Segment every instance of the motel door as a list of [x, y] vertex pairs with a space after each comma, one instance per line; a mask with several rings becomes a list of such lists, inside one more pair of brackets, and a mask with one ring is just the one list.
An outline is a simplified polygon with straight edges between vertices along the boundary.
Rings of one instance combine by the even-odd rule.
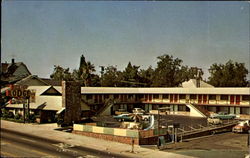
[[234, 94], [233, 96], [232, 94], [230, 97], [230, 104], [234, 104], [235, 98]]
[[178, 102], [178, 94], [175, 94], [174, 97], [174, 102]]
[[240, 103], [240, 95], [236, 95], [236, 104], [239, 105]]
[[207, 95], [203, 95], [203, 104], [207, 104]]
[[198, 95], [198, 102], [199, 104], [202, 103], [202, 95]]
[[173, 100], [173, 94], [170, 94], [170, 101], [172, 104]]
[[152, 94], [149, 94], [149, 101], [152, 101]]

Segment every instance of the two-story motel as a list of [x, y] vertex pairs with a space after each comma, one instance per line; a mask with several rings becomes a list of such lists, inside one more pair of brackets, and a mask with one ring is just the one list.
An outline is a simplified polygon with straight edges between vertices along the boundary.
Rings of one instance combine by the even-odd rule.
[[213, 112], [217, 112], [222, 111], [237, 114], [243, 114], [250, 115], [250, 95], [249, 88], [105, 88], [87, 87], [83, 87], [82, 90], [82, 100], [89, 105], [91, 110], [96, 110], [101, 107], [105, 103], [105, 99], [112, 98], [115, 100], [115, 104], [110, 110], [111, 113], [119, 109], [125, 109], [131, 112], [134, 107], [141, 107], [147, 111], [152, 110], [157, 110], [159, 107], [170, 106], [172, 111], [190, 111], [186, 106], [187, 103], [195, 104], [209, 111]]

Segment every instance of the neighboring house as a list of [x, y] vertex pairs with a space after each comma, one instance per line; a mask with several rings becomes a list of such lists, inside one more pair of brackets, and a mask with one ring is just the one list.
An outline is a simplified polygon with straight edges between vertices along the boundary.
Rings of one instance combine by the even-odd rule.
[[30, 75], [32, 75], [31, 74], [27, 67], [24, 63], [20, 62], [17, 62], [17, 64], [13, 58], [11, 63], [1, 63], [1, 81], [2, 85], [12, 84]]
[[[36, 117], [38, 122], [49, 122], [54, 121], [57, 110], [58, 111], [62, 109], [62, 97], [60, 92], [55, 88], [51, 86], [29, 86], [28, 89], [34, 92], [35, 92], [35, 96], [31, 97], [30, 100], [30, 109], [31, 113], [34, 113]], [[22, 101], [15, 99], [11, 99], [13, 100], [4, 107], [8, 110], [14, 113], [14, 114], [18, 113], [22, 115], [23, 115], [23, 105]]]

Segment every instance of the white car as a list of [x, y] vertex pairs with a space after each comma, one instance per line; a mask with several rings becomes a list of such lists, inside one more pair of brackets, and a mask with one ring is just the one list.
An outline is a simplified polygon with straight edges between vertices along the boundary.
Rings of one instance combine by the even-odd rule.
[[144, 114], [145, 112], [143, 109], [139, 108], [134, 108], [133, 111], [133, 113], [140, 114]]

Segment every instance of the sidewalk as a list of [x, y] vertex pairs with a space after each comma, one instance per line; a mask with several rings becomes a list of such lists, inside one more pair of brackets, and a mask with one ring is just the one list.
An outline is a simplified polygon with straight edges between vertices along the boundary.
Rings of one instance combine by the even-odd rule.
[[156, 157], [161, 158], [161, 157], [176, 158], [190, 158], [190, 156], [181, 155], [173, 153], [143, 148], [137, 145], [135, 145], [134, 149], [135, 153], [130, 153], [131, 149], [131, 145], [119, 143], [117, 142], [108, 141], [85, 136], [78, 135], [70, 133], [59, 131], [53, 130], [58, 127], [56, 123], [52, 124], [28, 124], [18, 123], [2, 120], [1, 121], [1, 128], [7, 129], [20, 132], [29, 134], [34, 135], [45, 138], [60, 141], [69, 144], [77, 146], [82, 146], [94, 149], [103, 151], [107, 151], [113, 153], [125, 155], [131, 157], [139, 157], [152, 158]]

